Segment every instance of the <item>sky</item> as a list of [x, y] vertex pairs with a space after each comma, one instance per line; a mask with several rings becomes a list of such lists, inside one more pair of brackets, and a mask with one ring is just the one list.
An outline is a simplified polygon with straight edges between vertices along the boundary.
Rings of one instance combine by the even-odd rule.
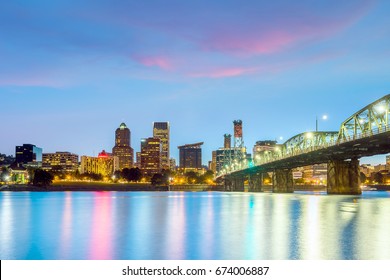
[[[349, 1], [268, 1], [252, 0], [182, 1], [156, 0], [131, 1], [103, 0], [85, 1], [1, 0], [0, 6], [0, 153], [14, 154], [16, 145], [31, 143], [43, 148], [43, 152], [67, 151], [82, 155], [96, 155], [102, 150], [110, 151], [114, 145], [114, 131], [124, 121], [131, 130], [131, 143], [135, 151], [140, 151], [140, 138], [152, 137], [152, 121], [169, 121], [171, 128], [171, 156], [178, 160], [178, 145], [203, 141], [203, 164], [211, 159], [211, 151], [223, 146], [223, 134], [233, 134], [233, 120], [242, 119], [244, 142], [250, 151], [256, 141], [270, 139], [282, 142], [299, 133], [315, 130], [315, 120], [318, 115], [319, 130], [338, 131], [341, 123], [355, 112], [390, 92], [390, 1], [357, 0]], [[369, 159], [372, 163], [385, 161], [382, 156]], [[321, 116], [327, 114], [328, 120], [322, 120]]]

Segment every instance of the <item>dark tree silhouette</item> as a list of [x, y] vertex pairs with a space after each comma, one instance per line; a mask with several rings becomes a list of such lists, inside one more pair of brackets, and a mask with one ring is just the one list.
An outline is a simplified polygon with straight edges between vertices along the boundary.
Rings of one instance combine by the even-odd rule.
[[212, 181], [214, 179], [214, 175], [213, 171], [209, 170], [204, 173], [204, 174], [199, 177], [199, 183], [203, 183], [204, 184], [210, 183], [210, 179]]
[[6, 181], [6, 179], [10, 174], [7, 168], [6, 167], [2, 167], [1, 169], [0, 176], [0, 181]]
[[153, 175], [151, 179], [151, 184], [154, 185], [163, 185], [164, 183], [164, 177], [161, 173], [157, 173]]
[[190, 183], [198, 183], [199, 181], [199, 177], [197, 173], [193, 171], [188, 171], [190, 172], [185, 173], [185, 177], [187, 178], [187, 182]]
[[117, 170], [116, 170], [113, 175], [115, 180], [121, 179], [122, 177], [122, 175], [121, 171]]
[[380, 184], [381, 183], [385, 182], [384, 181], [384, 177], [383, 174], [382, 174], [379, 172], [375, 173], [373, 175], [374, 182], [375, 181]]
[[142, 174], [139, 168], [131, 168], [129, 174], [130, 172], [130, 180], [133, 181], [140, 181], [141, 177], [142, 179]]
[[80, 175], [81, 178], [85, 178], [95, 181], [100, 181], [104, 178], [103, 177], [101, 174], [91, 173], [84, 173]]
[[362, 172], [360, 172], [360, 182], [363, 183], [367, 180], [367, 179], [366, 175]]
[[33, 185], [36, 186], [46, 187], [52, 185], [53, 175], [48, 172], [41, 169], [37, 169], [34, 173]]
[[125, 168], [123, 169], [122, 169], [121, 173], [121, 177], [126, 180], [129, 181], [130, 181], [130, 170], [129, 168]]
[[138, 181], [142, 178], [142, 174], [139, 168], [134, 168], [128, 169], [130, 168], [124, 168], [121, 173], [122, 177], [123, 178], [128, 181]]

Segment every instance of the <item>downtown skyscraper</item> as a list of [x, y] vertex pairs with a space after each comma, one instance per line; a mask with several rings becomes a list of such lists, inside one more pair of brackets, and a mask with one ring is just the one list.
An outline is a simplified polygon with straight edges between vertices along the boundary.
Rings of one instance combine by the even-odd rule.
[[171, 169], [170, 168], [170, 129], [169, 122], [154, 122], [153, 125], [153, 138], [157, 138], [161, 140], [161, 168], [167, 170]]
[[130, 130], [127, 127], [125, 123], [121, 123], [121, 125], [116, 129], [115, 134], [115, 145], [112, 150], [113, 156], [117, 156], [119, 160], [119, 170], [121, 170], [125, 168], [131, 168], [133, 165], [133, 154], [134, 152], [132, 147], [131, 149], [131, 141], [130, 143], [131, 134]]
[[198, 143], [182, 145], [183, 146], [178, 146], [179, 152], [179, 169], [180, 169], [185, 172], [188, 171], [194, 171], [196, 172], [201, 170], [202, 168], [202, 154], [201, 145], [203, 145], [203, 142], [198, 142]]
[[148, 138], [141, 139], [141, 156], [140, 160], [141, 160], [140, 164], [141, 170], [144, 176], [148, 176], [150, 177], [157, 173], [161, 173], [161, 152], [162, 148], [161, 141], [159, 138], [150, 137]]

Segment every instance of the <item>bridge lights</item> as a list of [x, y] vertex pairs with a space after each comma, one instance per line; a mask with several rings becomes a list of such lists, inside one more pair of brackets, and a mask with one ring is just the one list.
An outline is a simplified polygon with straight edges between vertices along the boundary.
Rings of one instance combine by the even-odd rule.
[[259, 164], [261, 159], [260, 155], [256, 155], [254, 159], [255, 164]]
[[385, 111], [385, 106], [381, 104], [381, 105], [375, 107], [377, 108], [375, 108], [378, 113], [383, 114]]
[[312, 139], [314, 135], [312, 134], [314, 133], [309, 132], [307, 133], [305, 134], [307, 135], [305, 135], [307, 139]]

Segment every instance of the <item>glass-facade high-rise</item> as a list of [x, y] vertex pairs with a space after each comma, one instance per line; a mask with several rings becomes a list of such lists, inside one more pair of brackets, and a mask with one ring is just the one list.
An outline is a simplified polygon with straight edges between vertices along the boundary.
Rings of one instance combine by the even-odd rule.
[[42, 148], [36, 147], [35, 145], [29, 144], [23, 144], [23, 146], [16, 146], [15, 156], [15, 160], [17, 164], [27, 165], [35, 167], [41, 167], [42, 161]]
[[131, 133], [129, 129], [124, 122], [116, 129], [115, 134], [115, 145], [112, 150], [113, 156], [114, 156], [118, 157], [119, 161], [119, 170], [121, 170], [125, 168], [131, 168], [133, 165], [133, 154], [134, 152], [132, 147], [131, 149]]
[[166, 170], [170, 169], [170, 150], [169, 146], [170, 142], [170, 129], [169, 122], [154, 122], [153, 125], [153, 137], [161, 140], [161, 144], [162, 148], [161, 153], [161, 168]]

